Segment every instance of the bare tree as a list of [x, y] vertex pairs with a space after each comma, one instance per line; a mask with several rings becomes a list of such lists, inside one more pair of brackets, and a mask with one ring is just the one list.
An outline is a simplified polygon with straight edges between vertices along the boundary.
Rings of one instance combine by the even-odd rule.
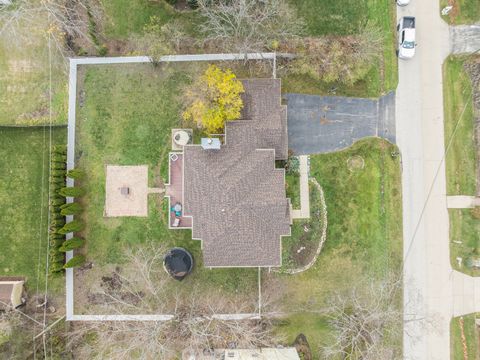
[[[88, 32], [88, 22], [82, 14], [87, 13], [86, 1], [76, 0], [15, 0], [12, 5], [2, 7], [0, 10], [0, 37], [5, 40], [22, 47], [26, 41], [30, 41], [32, 33], [37, 33], [50, 36], [54, 40], [54, 44], [59, 52], [64, 55], [70, 50], [69, 45], [69, 39], [76, 38], [81, 38], [88, 42], [91, 42]], [[97, 14], [97, 7], [88, 7], [88, 13]]]
[[199, 10], [204, 19], [200, 26], [200, 30], [205, 36], [207, 41], [212, 41], [220, 44], [228, 50], [244, 53], [264, 50], [266, 48], [276, 48], [278, 43], [299, 35], [303, 30], [303, 22], [285, 0], [220, 0], [216, 1], [208, 0], [198, 0]]
[[335, 341], [329, 346], [323, 348], [324, 357], [329, 358], [339, 356], [344, 359], [358, 360], [391, 359], [398, 359], [402, 357], [398, 340], [402, 337], [402, 321], [401, 300], [395, 295], [401, 287], [401, 281], [387, 280], [378, 282], [372, 281], [366, 286], [360, 286], [356, 287], [346, 294], [336, 294], [329, 302], [329, 308], [327, 313], [328, 321], [335, 334]]
[[[122, 270], [116, 270], [112, 276], [103, 276], [104, 284], [96, 297], [102, 301], [102, 310], [122, 314], [168, 314], [174, 317], [169, 321], [158, 321], [130, 322], [126, 321], [98, 322], [80, 322], [72, 324], [72, 330], [69, 334], [68, 344], [80, 358], [130, 359], [134, 356], [143, 359], [168, 359], [186, 348], [193, 353], [216, 348], [225, 348], [231, 346], [248, 347], [271, 346], [280, 340], [272, 331], [272, 325], [268, 319], [228, 320], [218, 314], [257, 312], [253, 307], [257, 296], [228, 296], [218, 291], [196, 287], [188, 287], [182, 291], [181, 287], [172, 286], [172, 280], [163, 269], [162, 260], [165, 249], [162, 245], [150, 243], [145, 246], [126, 250]], [[263, 306], [270, 307], [269, 297], [265, 296]]]
[[290, 63], [290, 71], [301, 74], [307, 74], [316, 79], [329, 83], [353, 84], [364, 77], [382, 56], [383, 46], [383, 36], [380, 28], [368, 25], [357, 34], [340, 37], [336, 36], [328, 36], [316, 38], [308, 38], [297, 41], [294, 51], [298, 53], [298, 58]]

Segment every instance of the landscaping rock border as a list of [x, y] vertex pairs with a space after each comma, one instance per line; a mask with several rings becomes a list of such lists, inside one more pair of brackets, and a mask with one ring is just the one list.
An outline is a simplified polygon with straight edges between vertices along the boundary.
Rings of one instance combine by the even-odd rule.
[[271, 271], [284, 273], [294, 275], [292, 274], [297, 274], [305, 271], [309, 269], [313, 266], [321, 252], [327, 236], [327, 229], [328, 225], [327, 216], [327, 208], [326, 204], [323, 190], [321, 186], [315, 178], [311, 177], [309, 179], [315, 187], [316, 186], [320, 194], [320, 198], [322, 213], [322, 221], [324, 225], [322, 231], [320, 238], [319, 244], [316, 251], [315, 255], [311, 261], [307, 264], [299, 268], [291, 269], [276, 269]]

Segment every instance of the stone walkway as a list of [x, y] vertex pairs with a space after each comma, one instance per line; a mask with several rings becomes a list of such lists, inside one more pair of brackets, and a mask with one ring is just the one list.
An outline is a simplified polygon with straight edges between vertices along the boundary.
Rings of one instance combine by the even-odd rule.
[[310, 214], [309, 183], [308, 181], [309, 177], [309, 157], [305, 155], [299, 156], [300, 166], [299, 173], [300, 171], [300, 201], [301, 207], [298, 211], [297, 209], [292, 210], [292, 219], [306, 219], [310, 218]]

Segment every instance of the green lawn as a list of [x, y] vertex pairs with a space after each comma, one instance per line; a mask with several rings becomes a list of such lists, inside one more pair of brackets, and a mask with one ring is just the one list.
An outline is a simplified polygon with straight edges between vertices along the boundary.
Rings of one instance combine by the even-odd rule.
[[332, 87], [336, 87], [335, 95], [342, 95], [360, 97], [376, 97], [396, 88], [398, 82], [397, 61], [395, 50], [395, 42], [396, 10], [394, 1], [386, 0], [329, 0], [325, 1], [307, 0], [295, 1], [290, 2], [297, 8], [299, 15], [305, 19], [307, 30], [306, 36], [339, 35], [345, 35], [357, 33], [367, 23], [380, 27], [384, 34], [384, 46], [382, 60], [372, 65], [370, 71], [363, 80], [359, 81], [351, 86], [336, 84], [331, 84], [317, 81], [307, 76], [289, 75], [283, 78], [283, 91], [312, 94], [333, 95], [329, 91]]
[[134, 34], [142, 34], [145, 25], [149, 24], [151, 16], [156, 16], [163, 24], [175, 19], [180, 20], [183, 26], [181, 30], [195, 36], [195, 31], [194, 26], [198, 19], [197, 13], [193, 11], [189, 11], [181, 12], [177, 11], [163, 0], [156, 1], [142, 0], [101, 0], [106, 16], [106, 21], [104, 25], [105, 35], [110, 38], [119, 39], [125, 39]]
[[191, 230], [168, 230], [166, 201], [158, 195], [150, 195], [149, 204], [149, 214], [147, 218], [103, 218], [105, 195], [105, 164], [132, 165], [145, 164], [149, 166], [150, 186], [158, 186], [161, 182], [160, 177], [167, 183], [168, 155], [170, 148], [170, 128], [181, 126], [180, 114], [182, 86], [188, 81], [188, 74], [191, 68], [186, 65], [154, 66], [145, 64], [136, 65], [87, 66], [83, 83], [86, 98], [84, 107], [78, 109], [76, 141], [77, 165], [86, 171], [88, 180], [83, 183], [88, 193], [82, 200], [85, 207], [84, 218], [88, 228], [83, 232], [87, 242], [86, 251], [87, 258], [95, 263], [99, 269], [110, 264], [117, 264], [125, 246], [141, 244], [151, 240], [167, 246], [181, 246], [189, 250], [195, 258], [196, 266], [193, 273], [179, 285], [175, 285], [184, 289], [198, 285], [205, 289], [223, 289], [230, 292], [241, 291], [256, 293], [257, 279], [257, 270], [237, 268], [208, 270], [203, 267], [200, 241], [191, 240]]
[[464, 345], [462, 339], [460, 321], [461, 317], [456, 317], [451, 320], [450, 328], [451, 332], [450, 336], [451, 340], [451, 360], [477, 359], [479, 354], [479, 334], [475, 324], [475, 320], [476, 314], [470, 314], [463, 317], [463, 333], [465, 337], [467, 351], [466, 358], [464, 352]]
[[[0, 38], [0, 89], [0, 125], [20, 125], [45, 124], [49, 122], [49, 70], [48, 41], [43, 32], [33, 31], [28, 27], [17, 30], [21, 33], [28, 31], [27, 41], [20, 36], [12, 38], [3, 32]], [[52, 42], [52, 66], [53, 122], [61, 124], [66, 124], [68, 84], [63, 60], [56, 50], [54, 42]], [[47, 20], [38, 15], [35, 20], [39, 26]]]
[[[450, 253], [452, 267], [473, 276], [480, 276], [480, 269], [472, 269], [467, 266], [467, 259], [471, 258], [480, 259], [480, 220], [473, 217], [470, 209], [449, 209], [451, 250]], [[462, 266], [458, 267], [457, 257], [462, 257]]]
[[[48, 164], [49, 134], [48, 129], [44, 132], [44, 128], [30, 128], [16, 129], [0, 127], [0, 173], [3, 174], [0, 178], [0, 227], [2, 231], [0, 238], [0, 245], [2, 249], [0, 253], [0, 275], [17, 276], [27, 276], [27, 288], [30, 294], [36, 293], [37, 286], [43, 289], [45, 282], [46, 250], [47, 245], [48, 185]], [[53, 130], [53, 143], [65, 143], [66, 129]], [[63, 285], [62, 276], [50, 277], [49, 286], [54, 291], [60, 290]]]
[[[464, 63], [468, 58], [451, 56], [445, 62], [443, 71], [444, 75], [445, 146], [448, 146], [453, 134], [454, 136], [447, 154], [446, 161], [447, 193], [450, 195], [476, 195], [476, 168], [477, 164], [476, 155], [476, 149], [474, 135], [474, 120], [472, 94], [472, 85], [469, 77], [463, 67]], [[457, 130], [455, 129], [458, 122]]]
[[[360, 281], [370, 278], [382, 279], [387, 273], [396, 273], [400, 269], [402, 257], [402, 231], [401, 178], [399, 158], [392, 158], [391, 153], [397, 148], [383, 140], [372, 138], [360, 141], [344, 151], [328, 154], [311, 156], [311, 173], [323, 187], [327, 204], [328, 218], [327, 238], [323, 251], [314, 266], [306, 272], [295, 275], [278, 275], [286, 290], [284, 298], [285, 310], [294, 313], [278, 326], [278, 330], [287, 336], [289, 343], [300, 333], [304, 333], [309, 341], [313, 351], [318, 357], [321, 346], [329, 342], [329, 330], [324, 317], [317, 313], [307, 313], [325, 307], [325, 300], [335, 292], [351, 288]], [[365, 168], [352, 172], [347, 167], [347, 160], [357, 154], [365, 159]], [[398, 339], [398, 350], [402, 340]], [[304, 312], [300, 314], [294, 312]]]
[[[450, 24], [456, 25], [461, 24], [470, 24], [478, 22], [480, 19], [480, 0], [455, 0], [454, 7], [448, 15], [442, 16], [443, 19]], [[448, 0], [440, 0], [441, 9], [442, 9], [449, 4]]]

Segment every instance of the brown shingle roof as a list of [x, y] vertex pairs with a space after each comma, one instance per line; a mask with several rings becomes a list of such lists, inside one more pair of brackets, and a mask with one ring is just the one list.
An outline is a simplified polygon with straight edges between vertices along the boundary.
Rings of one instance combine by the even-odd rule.
[[[258, 149], [274, 149], [276, 160], [286, 160], [288, 155], [287, 116], [286, 106], [281, 105], [281, 79], [250, 79], [242, 81], [245, 91], [242, 95], [244, 107], [242, 111], [241, 120], [227, 123], [226, 128], [226, 133], [229, 142], [243, 142], [247, 137], [249, 143]], [[241, 132], [243, 134], [236, 133], [229, 136], [228, 133], [232, 131]], [[244, 126], [239, 126], [240, 122]]]
[[286, 132], [286, 108], [280, 104], [280, 81], [271, 79], [244, 80], [245, 90], [243, 120], [228, 123], [226, 127], [226, 143], [220, 150], [204, 150], [200, 145], [186, 146], [184, 150], [184, 215], [193, 217], [192, 237], [203, 240], [204, 265], [210, 267], [247, 266], [281, 266], [281, 236], [290, 235], [289, 201], [285, 194], [284, 169], [275, 169], [275, 158], [286, 158], [287, 151]]

